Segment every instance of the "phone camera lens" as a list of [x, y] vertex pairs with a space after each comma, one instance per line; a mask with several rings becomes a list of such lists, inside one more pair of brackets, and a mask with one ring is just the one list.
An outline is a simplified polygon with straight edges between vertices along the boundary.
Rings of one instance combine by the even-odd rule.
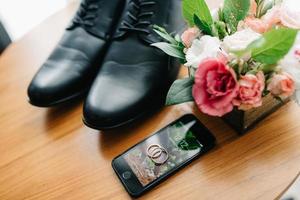
[[127, 171], [123, 173], [122, 176], [125, 180], [132, 178], [131, 177], [131, 173], [128, 171]]

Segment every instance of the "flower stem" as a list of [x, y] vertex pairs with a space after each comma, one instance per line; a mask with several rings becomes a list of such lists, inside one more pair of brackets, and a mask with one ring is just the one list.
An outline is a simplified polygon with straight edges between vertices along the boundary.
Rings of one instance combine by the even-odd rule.
[[191, 70], [191, 66], [189, 66], [188, 69], [188, 73], [189, 77], [192, 77], [192, 75], [191, 72], [192, 74]]

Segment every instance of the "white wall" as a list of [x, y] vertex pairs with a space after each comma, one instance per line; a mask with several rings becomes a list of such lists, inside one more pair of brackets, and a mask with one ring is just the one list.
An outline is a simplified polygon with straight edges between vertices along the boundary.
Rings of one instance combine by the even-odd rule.
[[0, 19], [5, 26], [13, 41], [14, 40], [18, 39], [22, 36], [29, 31], [48, 17], [56, 12], [66, 6], [68, 2], [73, 0], [0, 0]]

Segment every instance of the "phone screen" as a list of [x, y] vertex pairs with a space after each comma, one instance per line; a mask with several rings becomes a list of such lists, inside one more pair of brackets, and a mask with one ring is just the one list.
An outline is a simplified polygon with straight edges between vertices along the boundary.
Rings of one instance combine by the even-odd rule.
[[161, 130], [154, 135], [148, 138], [143, 142], [137, 145], [124, 154], [123, 157], [126, 162], [129, 166], [135, 175], [142, 186], [146, 186], [160, 177], [176, 168], [202, 151], [203, 146], [197, 138], [192, 128], [198, 121], [194, 120], [184, 124], [181, 120]]

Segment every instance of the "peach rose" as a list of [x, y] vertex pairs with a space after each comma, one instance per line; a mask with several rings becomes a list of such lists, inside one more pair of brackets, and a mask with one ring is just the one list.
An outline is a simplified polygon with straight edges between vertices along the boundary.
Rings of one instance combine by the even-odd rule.
[[252, 108], [258, 107], [262, 105], [262, 95], [265, 85], [265, 79], [262, 70], [255, 75], [251, 74], [247, 74], [241, 77], [239, 81], [239, 87], [238, 96], [233, 101], [233, 105], [238, 106], [240, 110], [248, 110]]
[[281, 98], [286, 98], [293, 95], [293, 94], [295, 90], [295, 83], [293, 77], [289, 74], [285, 72], [280, 73], [282, 74], [277, 74], [273, 76], [267, 88], [271, 93], [272, 94]]
[[194, 27], [193, 28], [189, 28], [185, 31], [184, 32], [181, 36], [181, 39], [183, 43], [187, 48], [191, 47], [193, 40], [197, 38], [200, 34], [200, 32], [198, 28]]

